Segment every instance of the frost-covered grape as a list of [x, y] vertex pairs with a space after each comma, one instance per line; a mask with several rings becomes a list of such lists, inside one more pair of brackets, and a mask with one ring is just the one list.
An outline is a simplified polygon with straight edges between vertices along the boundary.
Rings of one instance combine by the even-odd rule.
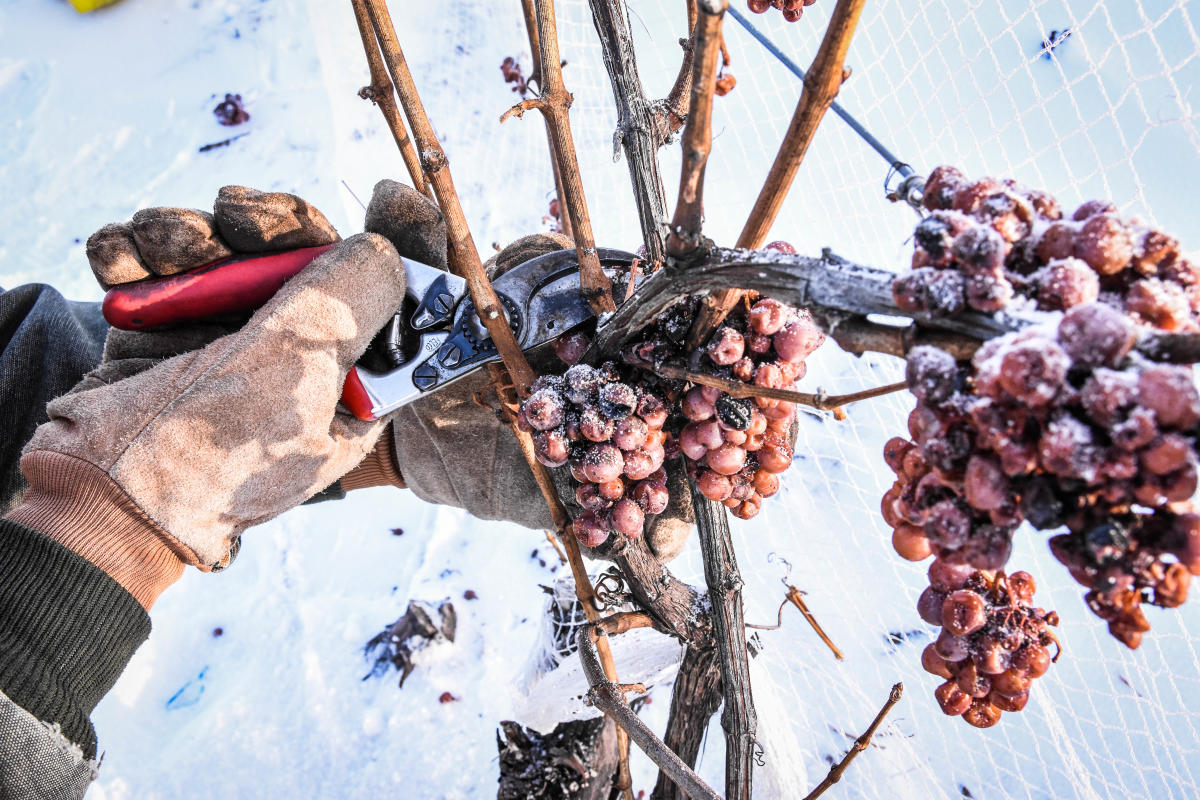
[[817, 349], [825, 341], [825, 334], [817, 327], [810, 313], [805, 311], [795, 313], [773, 337], [773, 345], [780, 358], [789, 362], [800, 362]]
[[708, 357], [716, 364], [723, 366], [732, 365], [742, 357], [745, 350], [745, 341], [741, 334], [729, 326], [722, 326], [712, 336], [707, 348]]
[[728, 395], [722, 395], [715, 403], [716, 416], [722, 426], [737, 431], [746, 431], [750, 426], [754, 418], [755, 411], [753, 403], [749, 400], [736, 398]]
[[1110, 306], [1100, 303], [1093, 303], [1070, 309], [1059, 323], [1057, 339], [1066, 353], [1076, 364], [1087, 367], [1103, 366], [1116, 367], [1132, 348], [1136, 340], [1136, 330], [1126, 317]]
[[907, 359], [906, 378], [910, 391], [920, 400], [933, 404], [945, 401], [955, 392], [958, 375], [957, 365], [953, 357], [939, 348], [927, 346], [918, 346], [911, 350]]
[[922, 561], [931, 554], [930, 544], [922, 529], [912, 525], [902, 524], [895, 527], [892, 538], [892, 546], [900, 556], [909, 561]]
[[760, 466], [766, 471], [777, 474], [782, 473], [790, 466], [793, 454], [791, 447], [783, 436], [769, 431], [764, 437], [763, 445], [757, 452], [757, 456]]
[[591, 446], [584, 458], [583, 465], [583, 471], [590, 481], [598, 483], [614, 480], [620, 477], [624, 468], [624, 459], [620, 450], [614, 445], [607, 443], [602, 443]]
[[606, 523], [600, 521], [593, 512], [589, 511], [577, 516], [573, 522], [573, 532], [581, 544], [588, 547], [598, 547], [606, 541], [609, 535]]
[[631, 414], [638, 405], [637, 395], [633, 388], [623, 382], [607, 382], [598, 390], [598, 407], [606, 416], [614, 420], [623, 420]]
[[1197, 392], [1190, 368], [1161, 364], [1146, 368], [1140, 374], [1138, 380], [1139, 401], [1153, 413], [1159, 425], [1185, 430], [1195, 427], [1200, 421], [1200, 396]]
[[658, 514], [665, 510], [669, 501], [669, 495], [665, 485], [648, 480], [644, 480], [637, 483], [630, 494], [631, 499], [639, 505], [646, 514]]
[[579, 429], [583, 436], [594, 442], [605, 442], [610, 440], [616, 430], [616, 424], [612, 418], [605, 414], [597, 406], [589, 406], [584, 409], [579, 421]]
[[583, 356], [590, 344], [590, 340], [584, 333], [572, 333], [554, 340], [554, 350], [559, 359], [565, 363], [571, 365], [576, 364]]
[[707, 397], [701, 386], [694, 386], [684, 395], [681, 406], [683, 414], [688, 420], [698, 421], [710, 419], [715, 415], [716, 411], [714, 402]]
[[578, 405], [582, 405], [594, 399], [600, 387], [604, 382], [604, 377], [600, 371], [586, 364], [576, 364], [567, 370], [564, 376], [564, 394], [569, 401]]
[[740, 471], [745, 464], [746, 454], [745, 450], [738, 446], [730, 443], [724, 443], [718, 447], [709, 451], [706, 456], [706, 464], [714, 471], [723, 475], [733, 475]]
[[960, 186], [966, 183], [964, 175], [957, 169], [951, 166], [940, 166], [932, 170], [927, 179], [924, 188], [922, 202], [927, 209], [932, 211], [950, 209], [953, 204], [955, 196]]
[[557, 427], [563, 423], [566, 411], [562, 396], [551, 389], [543, 389], [532, 394], [523, 405], [525, 417], [531, 427], [540, 431], [546, 431]]
[[978, 728], [986, 728], [991, 727], [998, 723], [1002, 715], [1002, 711], [985, 698], [972, 700], [970, 707], [962, 715], [963, 719], [971, 725]]
[[942, 609], [942, 626], [955, 635], [964, 636], [982, 628], [987, 619], [987, 608], [984, 600], [978, 593], [965, 589], [959, 589], [947, 596]]
[[968, 228], [954, 238], [951, 253], [961, 267], [963, 274], [969, 276], [992, 277], [1002, 277], [1007, 247], [1001, 235], [991, 228], [977, 225]]
[[729, 498], [733, 490], [733, 485], [728, 476], [709, 470], [702, 470], [696, 479], [697, 487], [705, 497], [712, 501], [719, 502]]
[[632, 499], [625, 498], [616, 502], [612, 510], [610, 518], [610, 524], [615, 531], [628, 537], [634, 538], [641, 535], [644, 522], [644, 512]]
[[568, 459], [568, 441], [565, 435], [559, 430], [537, 432], [533, 437], [536, 456], [541, 463], [548, 467], [558, 467], [564, 465]]
[[1120, 271], [1128, 265], [1133, 255], [1133, 244], [1128, 227], [1112, 214], [1096, 214], [1087, 218], [1077, 233], [1074, 243], [1074, 255], [1085, 262], [1101, 275], [1111, 275]]
[[645, 444], [649, 430], [648, 425], [638, 416], [629, 416], [616, 424], [614, 430], [612, 438], [613, 443], [623, 450], [628, 451], [634, 450]]
[[784, 327], [792, 311], [790, 307], [772, 298], [763, 298], [754, 303], [749, 313], [749, 322], [754, 332], [761, 335], [770, 336], [776, 333]]
[[1074, 258], [1068, 258], [1051, 262], [1034, 274], [1033, 279], [1037, 287], [1037, 299], [1038, 307], [1047, 310], [1063, 310], [1095, 301], [1099, 295], [1100, 283], [1096, 274], [1086, 263]]
[[922, 267], [896, 278], [893, 284], [893, 298], [899, 308], [912, 313], [926, 313], [938, 316], [949, 316], [959, 313], [965, 306], [965, 282], [963, 276], [956, 271], [944, 270]]

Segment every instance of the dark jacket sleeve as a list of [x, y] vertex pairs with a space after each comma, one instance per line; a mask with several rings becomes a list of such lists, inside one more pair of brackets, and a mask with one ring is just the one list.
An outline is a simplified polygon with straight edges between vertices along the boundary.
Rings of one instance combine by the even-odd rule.
[[37, 426], [47, 421], [45, 406], [52, 399], [66, 392], [100, 362], [108, 327], [102, 316], [99, 303], [70, 302], [50, 286], [30, 283], [9, 291], [0, 291], [0, 517], [15, 507], [27, 485], [19, 469], [19, 454]]
[[[95, 774], [97, 741], [89, 716], [98, 701], [110, 690], [137, 648], [149, 636], [150, 619], [139, 603], [107, 574], [63, 546], [36, 531], [6, 520], [0, 520], [0, 798], [79, 797], [72, 787], [85, 787]], [[64, 791], [46, 792], [57, 785]]]
[[[109, 690], [151, 628], [146, 612], [123, 588], [98, 568], [34, 530], [0, 519], [0, 798], [19, 800], [29, 798], [80, 799], [97, 773], [97, 741], [89, 716], [96, 703]], [[0, 515], [16, 505], [27, 486], [19, 469], [20, 452], [36, 427], [46, 420], [45, 404], [72, 387], [100, 361], [107, 328], [97, 303], [72, 303], [46, 285], [26, 285], [0, 294]]]

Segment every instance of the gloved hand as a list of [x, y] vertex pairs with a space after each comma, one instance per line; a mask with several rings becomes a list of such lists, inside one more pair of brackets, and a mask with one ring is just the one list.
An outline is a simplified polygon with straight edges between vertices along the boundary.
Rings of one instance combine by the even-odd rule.
[[[206, 571], [227, 564], [243, 529], [277, 516], [338, 479], [372, 452], [386, 423], [360, 421], [336, 409], [344, 375], [404, 299], [404, 272], [392, 243], [382, 235], [368, 232], [339, 243], [293, 279], [247, 321], [225, 319], [161, 332], [112, 332], [103, 362], [72, 391], [48, 404], [49, 422], [39, 428], [25, 450], [21, 467], [31, 485], [24, 501], [8, 518], [40, 530], [103, 569], [147, 607], [190, 563]], [[232, 253], [309, 246], [337, 241], [337, 234], [321, 214], [293, 196], [226, 187], [218, 198], [214, 215], [178, 209], [149, 209], [124, 226], [107, 226], [89, 240], [88, 255], [99, 280], [105, 285], [184, 270]], [[444, 255], [444, 229], [432, 229]]]

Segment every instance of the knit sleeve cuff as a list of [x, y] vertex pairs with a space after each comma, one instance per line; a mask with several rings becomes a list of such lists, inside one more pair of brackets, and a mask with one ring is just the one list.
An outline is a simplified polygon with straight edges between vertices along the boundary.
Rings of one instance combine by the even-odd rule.
[[97, 703], [111, 688], [133, 654], [150, 633], [150, 618], [137, 600], [101, 569], [42, 533], [7, 519], [0, 520], [0, 655], [0, 691], [39, 720], [60, 725], [64, 735], [81, 747], [86, 758], [95, 758], [96, 736], [88, 717]]
[[347, 491], [364, 488], [389, 485], [406, 489], [406, 484], [396, 462], [393, 440], [394, 433], [390, 424], [381, 435], [374, 448], [359, 465], [341, 478], [340, 485]]
[[22, 457], [21, 466], [31, 485], [21, 505], [8, 514], [7, 519], [37, 530], [81, 556], [115, 580], [148, 610], [163, 591], [181, 577], [185, 564], [198, 564], [196, 556], [146, 515], [107, 474], [94, 465], [69, 455], [50, 451], [34, 451]]

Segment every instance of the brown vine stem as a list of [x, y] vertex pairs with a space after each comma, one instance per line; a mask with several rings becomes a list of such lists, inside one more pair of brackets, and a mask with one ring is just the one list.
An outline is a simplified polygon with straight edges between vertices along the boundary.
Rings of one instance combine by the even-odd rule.
[[572, 135], [568, 110], [573, 100], [563, 81], [553, 0], [534, 0], [536, 13], [541, 74], [540, 97], [518, 103], [502, 115], [501, 122], [514, 115], [520, 117], [529, 109], [538, 109], [546, 121], [554, 161], [557, 165], [566, 197], [566, 208], [559, 210], [569, 217], [579, 261], [581, 291], [596, 314], [615, 311], [611, 281], [603, 271], [598, 257]]
[[639, 368], [678, 380], [683, 380], [720, 389], [734, 398], [766, 397], [791, 402], [821, 410], [833, 410], [850, 403], [882, 396], [906, 390], [907, 382], [899, 382], [843, 395], [828, 395], [821, 393], [809, 393], [759, 386], [703, 373], [694, 373], [683, 368], [664, 364], [634, 364]]
[[363, 0], [352, 0], [352, 5], [368, 63], [371, 83], [359, 91], [359, 96], [370, 101], [379, 107], [392, 134], [408, 172], [413, 185], [432, 199], [432, 189], [425, 177], [414, 145], [405, 127], [395, 100], [394, 88], [382, 60], [372, 27], [370, 17]]
[[612, 718], [651, 759], [664, 772], [682, 789], [686, 796], [695, 800], [720, 800], [720, 796], [710, 787], [648, 728], [626, 702], [621, 686], [606, 678], [597, 654], [598, 643], [607, 637], [593, 625], [588, 625], [579, 631], [576, 638], [582, 667], [590, 687], [589, 698], [594, 705]]
[[695, 29], [690, 109], [682, 138], [683, 158], [677, 203], [667, 239], [667, 254], [678, 260], [691, 261], [703, 251], [703, 193], [704, 173], [712, 142], [711, 131], [712, 105], [715, 87], [717, 65], [720, 56], [721, 26], [728, 0], [698, 0], [699, 14]]
[[[526, 84], [537, 83], [541, 88], [540, 46], [533, 0], [521, 0], [522, 10], [534, 66]], [[562, 233], [569, 238], [573, 238], [570, 217], [566, 211], [567, 199], [563, 186], [559, 165], [554, 156], [553, 146], [550, 141], [551, 134], [548, 121], [544, 120], [551, 162], [559, 207], [559, 217]]]
[[623, 148], [630, 176], [648, 261], [655, 270], [665, 262], [665, 240], [667, 228], [667, 211], [665, 195], [657, 157], [659, 142], [655, 134], [654, 110], [646, 98], [638, 71], [624, 0], [590, 0], [593, 22], [601, 43], [603, 57], [613, 91], [618, 113], [617, 129], [614, 135], [614, 158], [618, 158], [619, 148]]
[[466, 279], [471, 296], [481, 320], [491, 336], [520, 395], [525, 395], [534, 375], [510, 327], [494, 290], [484, 271], [449, 170], [448, 161], [426, 113], [397, 37], [385, 0], [365, 0], [373, 29], [417, 145], [423, 171], [430, 183], [446, 223], [448, 246], [448, 259], [451, 270]]
[[[804, 80], [801, 95], [789, 127], [754, 206], [736, 243], [736, 247], [756, 249], [763, 245], [826, 111], [834, 101], [846, 76], [844, 62], [853, 35], [866, 0], [838, 0], [818, 51]], [[689, 337], [689, 349], [702, 343], [737, 304], [743, 292], [737, 288], [712, 294], [702, 305]]]
[[752, 796], [754, 757], [756, 748], [757, 720], [750, 680], [742, 592], [743, 583], [738, 568], [726, 511], [722, 504], [710, 501], [700, 493], [693, 482], [691, 490], [712, 612], [713, 625], [721, 671], [721, 686], [724, 704], [721, 720], [726, 739], [725, 788], [727, 800], [749, 800]]
[[[675, 679], [664, 743], [686, 763], [694, 767], [710, 720], [720, 706], [722, 698], [719, 667], [716, 649], [712, 647], [704, 648], [688, 645]], [[683, 796], [679, 788], [664, 771], [660, 771], [650, 800], [676, 800]]]
[[658, 146], [666, 143], [673, 134], [683, 127], [690, 109], [690, 93], [692, 82], [692, 72], [695, 28], [698, 17], [697, 0], [687, 0], [686, 5], [688, 37], [679, 41], [684, 53], [679, 71], [670, 91], [664, 100], [656, 104], [658, 108], [654, 116], [655, 141]]
[[903, 691], [903, 683], [895, 683], [891, 689], [887, 700], [865, 732], [861, 735], [839, 763], [833, 766], [828, 774], [814, 790], [806, 796], [803, 800], [814, 800], [821, 795], [831, 786], [840, 781], [850, 762], [866, 749], [876, 731], [886, 716], [901, 698]]

